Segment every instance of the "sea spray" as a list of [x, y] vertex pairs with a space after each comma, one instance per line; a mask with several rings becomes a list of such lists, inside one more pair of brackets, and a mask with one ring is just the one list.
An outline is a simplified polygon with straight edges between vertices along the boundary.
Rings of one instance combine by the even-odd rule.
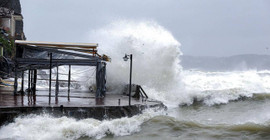
[[[99, 29], [93, 30], [90, 33], [88, 42], [99, 42], [98, 48], [99, 54], [106, 54], [112, 58], [112, 62], [107, 62], [107, 92], [121, 94], [124, 85], [128, 84], [129, 80], [129, 62], [126, 62], [122, 59], [125, 54], [133, 54], [133, 68], [132, 83], [139, 84], [142, 86], [150, 98], [162, 101], [169, 107], [176, 107], [179, 105], [192, 105], [195, 100], [207, 105], [225, 104], [231, 101], [240, 99], [243, 97], [253, 97], [254, 93], [270, 93], [270, 75], [268, 70], [262, 71], [251, 70], [243, 71], [221, 72], [208, 72], [189, 70], [182, 70], [179, 56], [182, 54], [180, 48], [180, 43], [175, 39], [171, 33], [157, 23], [152, 21], [119, 20]], [[72, 80], [78, 82], [72, 82], [72, 87], [80, 89], [89, 89], [89, 87], [95, 85], [95, 67], [84, 67], [84, 68], [72, 66]], [[68, 67], [62, 66], [58, 70], [65, 75], [60, 75], [60, 79], [67, 80]], [[41, 87], [48, 87], [47, 81], [42, 80], [38, 80], [38, 85], [44, 85]]]
[[[253, 97], [254, 93], [270, 93], [270, 77], [269, 71], [254, 71], [210, 72], [182, 70], [179, 56], [182, 54], [180, 48], [180, 43], [175, 39], [171, 33], [157, 23], [152, 21], [119, 20], [99, 29], [93, 30], [90, 33], [88, 42], [98, 42], [99, 44], [98, 50], [100, 54], [106, 54], [112, 58], [112, 62], [107, 62], [107, 90], [122, 94], [121, 93], [122, 87], [129, 82], [129, 62], [126, 62], [122, 59], [125, 54], [133, 54], [133, 68], [132, 83], [139, 84], [143, 87], [150, 98], [162, 101], [169, 107], [176, 107], [180, 104], [191, 105], [196, 101], [199, 101], [207, 105], [224, 104], [228, 103], [230, 101], [237, 100], [243, 97]], [[93, 75], [88, 73], [95, 73], [94, 69], [89, 70], [85, 74], [81, 73], [79, 69], [74, 68], [72, 72], [75, 80], [80, 81], [89, 81], [87, 82], [81, 82], [82, 88], [96, 83], [88, 79], [94, 79]]]
[[133, 83], [140, 84], [146, 91], [150, 98], [162, 101], [169, 107], [175, 107], [184, 104], [191, 105], [195, 101], [201, 101], [205, 104], [209, 105], [229, 103], [229, 101], [236, 100], [242, 97], [252, 97], [254, 93], [265, 93], [270, 91], [269, 76], [260, 74], [268, 71], [261, 72], [259, 71], [244, 71], [223, 73], [221, 72], [207, 72], [182, 70], [179, 56], [182, 54], [180, 50], [180, 43], [175, 39], [171, 33], [154, 21], [141, 21], [119, 20], [121, 21], [116, 21], [100, 29], [91, 31], [89, 38], [91, 38], [90, 42], [94, 41], [99, 42], [99, 53], [109, 55], [112, 59], [112, 63], [108, 63], [107, 74], [107, 82], [108, 90], [114, 90], [118, 93], [122, 91], [116, 91], [123, 85], [127, 84], [129, 79], [129, 63], [122, 60], [123, 55], [133, 53]]
[[[188, 95], [190, 99], [195, 99], [203, 102], [208, 105], [221, 104], [225, 104], [230, 101], [237, 100], [242, 97], [253, 97], [254, 94], [270, 94], [270, 71], [264, 70], [266, 71], [260, 71], [251, 70], [247, 71], [243, 71], [221, 72], [213, 72], [191, 71], [182, 71], [182, 82], [185, 86], [184, 93]], [[186, 101], [181, 103], [187, 103]], [[191, 105], [194, 102], [190, 102]]]
[[73, 119], [75, 118], [61, 117], [59, 118], [51, 116], [47, 114], [40, 115], [36, 115], [30, 114], [31, 115], [16, 118], [14, 122], [2, 127], [0, 130], [0, 139], [19, 139], [23, 140], [36, 139], [42, 140], [55, 139], [77, 139], [81, 137], [86, 137], [99, 139], [104, 137], [108, 135], [119, 136], [124, 136], [133, 134], [140, 131], [142, 123], [150, 119], [155, 116], [164, 114], [161, 111], [145, 110], [143, 114], [137, 115], [130, 118], [126, 117], [121, 118], [112, 120], [106, 120], [100, 121], [92, 118], [79, 120]]
[[108, 64], [107, 73], [108, 77], [107, 82], [108, 82], [107, 86], [113, 88], [117, 87], [118, 85], [127, 84], [129, 79], [129, 64], [122, 59], [125, 54], [133, 54], [133, 78], [132, 82], [138, 84], [152, 88], [160, 90], [165, 90], [173, 84], [171, 83], [175, 83], [179, 80], [178, 76], [181, 69], [178, 58], [181, 53], [180, 48], [180, 43], [173, 37], [171, 33], [153, 21], [136, 21], [120, 20], [113, 23], [100, 29], [92, 31], [89, 38], [94, 41], [99, 42], [99, 53], [108, 55], [112, 58], [112, 62]]
[[100, 29], [91, 31], [89, 38], [93, 41], [99, 42], [99, 53], [108, 55], [112, 58], [112, 62], [107, 64], [107, 84], [108, 90], [112, 90], [121, 94], [121, 86], [127, 84], [129, 79], [129, 64], [122, 59], [125, 54], [133, 54], [133, 66], [132, 83], [138, 84], [143, 86], [150, 98], [166, 101], [170, 100], [169, 98], [175, 98], [171, 95], [166, 94], [176, 94], [180, 92], [172, 93], [181, 86], [180, 81], [180, 77], [181, 68], [179, 56], [182, 54], [180, 50], [180, 44], [168, 30], [153, 21], [119, 20], [121, 21], [116, 21]]
[[[181, 139], [199, 138], [211, 139], [215, 138], [220, 139], [232, 139], [232, 135], [239, 139], [247, 139], [242, 136], [254, 136], [253, 128], [260, 133], [265, 130], [268, 137], [270, 115], [268, 112], [270, 104], [268, 98], [258, 101], [248, 101], [234, 102], [227, 104], [229, 101], [236, 100], [242, 97], [253, 97], [254, 93], [259, 93], [270, 94], [270, 71], [255, 71], [221, 72], [183, 71], [180, 64], [179, 56], [181, 52], [179, 48], [180, 44], [171, 34], [158, 24], [152, 21], [124, 21], [126, 20], [113, 23], [101, 29], [93, 31], [90, 36], [92, 42], [99, 42], [99, 54], [106, 54], [112, 57], [112, 62], [108, 64], [108, 89], [113, 90], [118, 89], [117, 86], [128, 83], [129, 70], [129, 64], [121, 59], [125, 53], [134, 55], [134, 63], [133, 82], [142, 85], [145, 89], [150, 97], [164, 102], [168, 106], [175, 107], [168, 109], [168, 116], [148, 110], [142, 114], [128, 118], [127, 117], [118, 119], [101, 121], [89, 118], [90, 119], [77, 120], [65, 117], [57, 118], [46, 115], [31, 115], [17, 118], [14, 122], [0, 128], [0, 139], [77, 139], [83, 137], [97, 138], [97, 139], [105, 137], [109, 135], [117, 136], [136, 135], [138, 132], [146, 134], [139, 138], [146, 139], [151, 138], [156, 140], [157, 136], [164, 135], [158, 139], [172, 138]], [[87, 73], [87, 77], [78, 75], [78, 79], [85, 82], [89, 77], [90, 69]], [[196, 105], [192, 105], [195, 100], [204, 102], [204, 104]], [[143, 125], [150, 123], [150, 126], [146, 126], [145, 131], [141, 131]], [[187, 104], [191, 106], [184, 106], [178, 107], [179, 104]], [[138, 137], [129, 136], [130, 139], [137, 139]], [[225, 104], [227, 105], [213, 106], [217, 104]], [[81, 73], [75, 69], [73, 72]], [[229, 131], [237, 131], [237, 133], [232, 133]], [[266, 138], [258, 136], [257, 139]], [[252, 130], [250, 135], [248, 130]], [[160, 115], [160, 117], [154, 117]]]

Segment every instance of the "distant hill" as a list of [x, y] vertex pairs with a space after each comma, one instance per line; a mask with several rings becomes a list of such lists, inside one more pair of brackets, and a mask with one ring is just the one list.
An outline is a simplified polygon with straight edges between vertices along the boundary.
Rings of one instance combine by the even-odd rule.
[[245, 54], [243, 55], [236, 55], [228, 57], [220, 57], [192, 56], [184, 55], [180, 57], [181, 61], [180, 65], [182, 65], [184, 69], [188, 70], [189, 69], [195, 69], [207, 71], [223, 71], [242, 70], [256, 69], [259, 70], [266, 70], [266, 69], [270, 70], [270, 55], [261, 55], [249, 54]]

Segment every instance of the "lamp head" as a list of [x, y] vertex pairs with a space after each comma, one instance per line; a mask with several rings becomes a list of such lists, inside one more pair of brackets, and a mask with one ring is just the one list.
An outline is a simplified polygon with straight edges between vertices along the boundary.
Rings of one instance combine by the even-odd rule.
[[127, 61], [129, 58], [127, 54], [125, 54], [125, 56], [123, 58], [124, 61]]

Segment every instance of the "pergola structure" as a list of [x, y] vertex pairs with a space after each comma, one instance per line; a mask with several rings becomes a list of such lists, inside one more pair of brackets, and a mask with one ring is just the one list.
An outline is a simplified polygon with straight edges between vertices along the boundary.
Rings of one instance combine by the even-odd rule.
[[67, 65], [69, 66], [68, 83], [68, 98], [70, 93], [70, 85], [71, 65], [90, 66], [96, 66], [96, 98], [101, 98], [105, 96], [106, 88], [105, 86], [106, 82], [106, 61], [110, 61], [109, 57], [105, 55], [99, 55], [97, 51], [98, 44], [92, 43], [70, 43], [48, 42], [28, 41], [16, 40], [15, 42], [16, 50], [16, 54], [14, 59], [15, 64], [15, 68], [14, 70], [15, 74], [14, 87], [14, 94], [17, 94], [17, 87], [18, 83], [17, 82], [19, 72], [22, 74], [21, 93], [24, 94], [24, 84], [23, 79], [24, 75], [24, 71], [29, 71], [28, 80], [28, 92], [35, 94], [36, 90], [37, 76], [37, 69], [50, 69], [49, 90], [49, 97], [51, 97], [51, 80], [52, 68], [57, 67], [56, 88], [56, 97], [58, 93], [57, 89], [59, 89], [58, 78], [58, 66]]

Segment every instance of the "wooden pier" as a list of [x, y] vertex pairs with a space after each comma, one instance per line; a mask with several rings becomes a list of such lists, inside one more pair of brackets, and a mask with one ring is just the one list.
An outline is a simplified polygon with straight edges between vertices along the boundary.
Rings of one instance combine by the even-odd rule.
[[107, 119], [111, 119], [125, 117], [130, 117], [137, 114], [141, 113], [144, 109], [149, 108], [154, 108], [156, 109], [165, 108], [162, 102], [150, 100], [145, 98], [138, 99], [134, 98], [131, 98], [131, 104], [129, 107], [129, 97], [122, 94], [118, 94], [108, 93], [105, 98], [96, 98], [94, 94], [87, 91], [71, 90], [71, 94], [68, 100], [67, 91], [68, 90], [60, 91], [58, 96], [53, 96], [50, 105], [49, 102], [48, 90], [37, 90], [35, 95], [13, 95], [13, 89], [10, 87], [0, 87], [0, 126], [13, 121], [13, 119], [19, 116], [30, 114], [39, 114], [48, 113], [54, 116], [59, 117], [63, 116], [72, 117], [79, 119], [90, 118], [94, 118], [100, 120]]

